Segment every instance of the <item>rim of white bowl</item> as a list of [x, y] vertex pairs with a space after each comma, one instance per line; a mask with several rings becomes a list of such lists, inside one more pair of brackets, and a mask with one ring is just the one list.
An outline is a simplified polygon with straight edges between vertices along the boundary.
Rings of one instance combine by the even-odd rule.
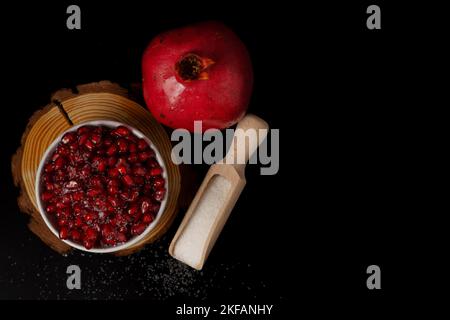
[[[157, 224], [164, 212], [166, 205], [168, 196], [169, 184], [166, 167], [165, 163], [159, 151], [149, 138], [140, 131], [132, 126], [120, 122], [109, 120], [96, 120], [92, 121], [87, 121], [73, 126], [59, 135], [50, 145], [42, 157], [37, 171], [35, 185], [35, 193], [39, 211], [47, 226], [56, 237], [70, 246], [82, 251], [94, 253], [107, 253], [116, 252], [130, 247], [144, 238]], [[41, 197], [42, 188], [41, 183], [41, 176], [43, 168], [50, 156], [55, 150], [57, 145], [65, 133], [76, 131], [80, 127], [85, 125], [94, 126], [105, 126], [110, 128], [114, 128], [118, 126], [124, 126], [130, 129], [134, 135], [147, 141], [151, 147], [155, 152], [156, 158], [163, 170], [163, 174], [162, 175], [165, 181], [166, 192], [164, 198], [161, 202], [160, 208], [155, 218], [147, 227], [142, 234], [132, 238], [128, 241], [122, 244], [116, 246], [101, 248], [97, 248], [87, 249], [83, 246], [70, 240], [64, 240], [59, 238], [59, 233], [47, 215], [43, 207]]]

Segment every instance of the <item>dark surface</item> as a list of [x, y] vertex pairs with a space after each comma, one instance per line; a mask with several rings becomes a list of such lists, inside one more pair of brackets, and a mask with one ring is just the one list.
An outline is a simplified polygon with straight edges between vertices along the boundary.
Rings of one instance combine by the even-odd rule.
[[[245, 302], [274, 304], [280, 306], [292, 304], [299, 295], [307, 297], [301, 302], [340, 298], [347, 303], [357, 300], [360, 305], [382, 305], [387, 297], [401, 289], [406, 277], [402, 270], [402, 261], [411, 261], [410, 251], [415, 244], [407, 226], [414, 221], [408, 209], [416, 204], [410, 171], [413, 166], [408, 155], [416, 133], [410, 127], [415, 111], [405, 101], [405, 86], [413, 91], [411, 38], [423, 39], [422, 30], [399, 22], [405, 11], [386, 5], [383, 9], [382, 31], [368, 31], [365, 26], [367, 4], [300, 5], [297, 9], [285, 6], [259, 5], [248, 8], [234, 2], [222, 2], [214, 8], [207, 5], [157, 5], [141, 1], [117, 3], [81, 1], [82, 15], [82, 31], [68, 31], [65, 26], [65, 3], [49, 5], [35, 4], [24, 10], [16, 6], [9, 9], [5, 23], [8, 27], [3, 39], [8, 86], [2, 96], [11, 99], [1, 107], [10, 119], [6, 140], [2, 140], [1, 175], [0, 298], [15, 299], [149, 299], [161, 301]], [[167, 29], [206, 19], [220, 19], [234, 29], [248, 47], [254, 64], [255, 86], [250, 111], [267, 120], [272, 128], [281, 129], [281, 166], [277, 176], [260, 176], [257, 165], [247, 168], [247, 186], [202, 272], [195, 272], [170, 259], [166, 252], [179, 220], [163, 240], [130, 257], [118, 258], [75, 252], [66, 257], [60, 256], [48, 248], [28, 230], [26, 216], [19, 213], [16, 203], [17, 190], [12, 184], [9, 164], [28, 119], [35, 110], [47, 103], [51, 92], [63, 87], [107, 79], [125, 86], [140, 80], [140, 57], [146, 45], [155, 34]], [[79, 264], [83, 271], [82, 291], [67, 291], [65, 268], [71, 264]], [[383, 271], [382, 290], [376, 293], [365, 288], [367, 265], [378, 264]]]

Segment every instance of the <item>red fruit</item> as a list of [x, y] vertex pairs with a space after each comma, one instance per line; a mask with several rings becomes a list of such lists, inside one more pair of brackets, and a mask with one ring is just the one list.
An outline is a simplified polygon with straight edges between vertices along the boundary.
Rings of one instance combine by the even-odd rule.
[[128, 148], [128, 142], [124, 139], [120, 139], [117, 141], [117, 145], [118, 147], [119, 153], [123, 153], [127, 152]]
[[78, 230], [74, 229], [70, 232], [70, 236], [73, 241], [78, 242], [81, 238], [81, 234]]
[[150, 176], [156, 176], [161, 175], [162, 171], [162, 168], [158, 167], [154, 167], [156, 168], [152, 168], [150, 171]]
[[97, 145], [100, 144], [102, 138], [100, 134], [92, 134], [90, 138], [90, 140], [91, 140], [93, 144]]
[[131, 234], [134, 235], [138, 235], [142, 233], [143, 233], [147, 226], [143, 223], [140, 223], [133, 225], [131, 229]]
[[142, 58], [143, 88], [144, 96], [147, 106], [158, 121], [173, 128], [185, 128], [193, 132], [195, 120], [203, 120], [203, 130], [214, 128], [222, 129], [233, 125], [244, 116], [249, 102], [253, 83], [253, 73], [249, 55], [244, 45], [230, 29], [221, 23], [217, 22], [205, 22], [166, 32], [154, 38], [147, 48]]
[[126, 175], [128, 170], [126, 166], [122, 165], [121, 165], [117, 167], [118, 172], [122, 175]]
[[137, 166], [133, 168], [133, 174], [139, 176], [145, 176], [145, 175], [147, 171], [145, 167], [139, 166]]
[[116, 145], [112, 145], [107, 149], [106, 153], [107, 155], [112, 156], [116, 154], [118, 149], [117, 149]]
[[125, 242], [127, 241], [127, 237], [125, 233], [121, 232], [120, 232], [118, 233], [117, 234], [117, 241], [120, 242]]
[[138, 142], [137, 146], [140, 151], [146, 150], [149, 147], [147, 142], [143, 139], [141, 137], [138, 141]]
[[84, 134], [85, 134], [89, 133], [92, 129], [92, 127], [86, 126], [82, 126], [77, 129], [77, 134], [80, 136]]
[[153, 220], [153, 216], [150, 214], [144, 214], [142, 218], [142, 222], [146, 224], [150, 224]]
[[139, 209], [137, 205], [133, 204], [135, 205], [130, 206], [130, 208], [128, 210], [128, 214], [131, 216], [137, 215], [135, 214], [137, 213]]
[[80, 146], [85, 144], [89, 137], [89, 135], [88, 134], [84, 134], [80, 136], [78, 140], [78, 142]]
[[42, 200], [45, 202], [46, 202], [53, 198], [54, 194], [50, 192], [43, 192], [41, 196]]
[[160, 188], [164, 187], [165, 183], [165, 180], [161, 177], [156, 177], [153, 182], [153, 186], [157, 189], [161, 189]]
[[67, 227], [61, 227], [59, 233], [59, 237], [62, 239], [67, 239], [69, 235], [69, 231]]
[[67, 145], [72, 143], [76, 140], [76, 136], [75, 133], [71, 132], [69, 132], [64, 135], [61, 140], [62, 143]]
[[109, 157], [107, 160], [107, 163], [109, 167], [113, 167], [116, 163], [117, 162], [117, 158], [113, 157]]
[[142, 186], [145, 182], [144, 178], [142, 176], [138, 176], [133, 178], [134, 180], [134, 185], [140, 187], [138, 186]]
[[129, 161], [127, 162], [134, 163], [135, 163], [139, 161], [138, 155], [135, 153], [130, 153], [130, 154], [127, 159]]
[[128, 151], [131, 153], [133, 153], [137, 152], [137, 145], [134, 143], [130, 143], [128, 147]]
[[138, 157], [141, 162], [142, 160], [142, 162], [147, 160], [154, 156], [155, 154], [153, 150], [146, 150], [148, 151], [144, 151], [138, 154]]
[[157, 189], [154, 194], [154, 199], [158, 201], [162, 201], [164, 197], [165, 193], [166, 190], [163, 188], [159, 188], [161, 189]]
[[94, 228], [87, 228], [87, 230], [85, 232], [85, 239], [87, 240], [91, 240], [95, 241], [97, 239], [98, 233]]
[[75, 226], [78, 227], [84, 226], [82, 225], [84, 224], [83, 221], [81, 217], [76, 217], [74, 223]]
[[128, 128], [123, 126], [120, 126], [111, 132], [113, 136], [114, 135], [120, 137], [126, 137], [130, 135], [131, 133], [131, 132]]
[[44, 170], [46, 173], [50, 173], [54, 171], [54, 168], [52, 164], [50, 163], [49, 163], [44, 166]]
[[56, 211], [56, 206], [54, 205], [48, 205], [46, 208], [46, 212], [49, 213], [55, 213]]
[[123, 175], [123, 179], [122, 177], [124, 183], [129, 186], [135, 185], [134, 184], [134, 179], [129, 175], [125, 175], [124, 177]]
[[152, 201], [150, 199], [146, 198], [144, 198], [141, 202], [141, 211], [143, 214], [147, 213], [147, 212], [151, 206], [152, 205]]
[[84, 239], [83, 241], [83, 245], [87, 250], [91, 249], [94, 245], [94, 243], [95, 241], [87, 239]]
[[112, 168], [108, 170], [108, 175], [110, 178], [114, 178], [119, 176], [119, 172], [117, 168]]

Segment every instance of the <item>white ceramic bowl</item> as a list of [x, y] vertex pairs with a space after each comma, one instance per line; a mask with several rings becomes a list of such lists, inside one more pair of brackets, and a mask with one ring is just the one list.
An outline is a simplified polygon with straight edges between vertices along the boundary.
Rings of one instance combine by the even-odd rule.
[[[166, 190], [169, 190], [166, 166], [159, 152], [151, 141], [142, 133], [138, 130], [128, 125], [119, 122], [107, 120], [100, 120], [96, 121], [89, 121], [72, 127], [68, 130], [64, 132], [53, 141], [44, 154], [39, 165], [36, 176], [35, 189], [39, 211], [46, 224], [53, 234], [59, 238], [59, 233], [53, 222], [49, 218], [44, 208], [41, 198], [42, 189], [41, 182], [41, 177], [44, 165], [53, 153], [55, 150], [63, 135], [68, 132], [76, 131], [79, 127], [87, 125], [94, 126], [103, 126], [113, 128], [121, 125], [130, 129], [134, 135], [147, 141], [155, 152], [157, 161], [161, 166], [163, 170], [163, 177], [165, 180], [165, 184]], [[168, 193], [167, 191], [162, 202], [158, 213], [155, 219], [148, 226], [143, 233], [130, 239], [126, 243], [111, 247], [87, 249], [83, 246], [70, 240], [61, 240], [64, 242], [74, 248], [88, 252], [99, 253], [111, 253], [131, 247], [145, 237], [156, 225], [164, 212], [167, 201]]]

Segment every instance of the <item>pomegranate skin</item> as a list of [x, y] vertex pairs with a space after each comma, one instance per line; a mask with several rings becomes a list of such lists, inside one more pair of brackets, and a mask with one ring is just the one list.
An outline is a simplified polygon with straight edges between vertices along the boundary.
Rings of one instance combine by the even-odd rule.
[[[172, 128], [183, 128], [194, 132], [194, 121], [202, 120], [202, 131], [212, 128], [223, 129], [233, 125], [243, 117], [248, 107], [253, 85], [253, 71], [249, 55], [245, 46], [233, 31], [220, 22], [209, 21], [166, 32], [155, 37], [146, 48], [142, 58], [143, 88], [144, 99], [149, 109], [158, 121]], [[194, 68], [187, 68], [183, 62], [195, 60]]]

